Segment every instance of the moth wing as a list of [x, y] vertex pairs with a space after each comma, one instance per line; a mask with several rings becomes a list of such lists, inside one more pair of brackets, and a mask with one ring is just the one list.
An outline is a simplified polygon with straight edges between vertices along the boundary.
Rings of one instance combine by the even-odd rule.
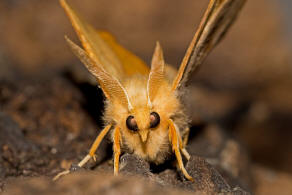
[[104, 31], [100, 31], [98, 32], [101, 37], [111, 48], [119, 59], [122, 64], [124, 70], [126, 75], [140, 74], [144, 75], [148, 75], [150, 70], [146, 63], [134, 54], [117, 43], [115, 39], [110, 33]]
[[149, 72], [149, 69], [145, 63], [136, 56], [121, 46], [116, 42], [112, 36], [107, 33], [103, 32], [96, 31], [93, 27], [83, 20], [76, 11], [67, 4], [65, 0], [60, 0], [61, 4], [69, 18], [84, 48], [90, 57], [96, 64], [100, 64], [104, 69], [104, 70], [112, 75], [117, 79], [122, 80], [130, 74], [137, 73], [145, 74]]
[[246, 0], [211, 0], [200, 24], [198, 29], [193, 38], [189, 46], [183, 59], [177, 74], [173, 82], [172, 87], [173, 91], [181, 86], [186, 85], [192, 73], [197, 70], [199, 66], [210, 52], [222, 39], [236, 18], [239, 12], [244, 4]]

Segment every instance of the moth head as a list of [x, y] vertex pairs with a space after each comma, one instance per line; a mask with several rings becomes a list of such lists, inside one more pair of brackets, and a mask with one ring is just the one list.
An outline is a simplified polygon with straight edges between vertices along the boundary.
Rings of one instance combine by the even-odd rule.
[[141, 108], [136, 110], [138, 111], [130, 114], [126, 117], [125, 124], [128, 131], [133, 134], [136, 134], [139, 139], [144, 143], [148, 140], [149, 134], [152, 131], [156, 131], [160, 126], [160, 116], [157, 112], [153, 111], [149, 112], [151, 110], [147, 109], [143, 110], [143, 108], [141, 110]]
[[146, 142], [150, 136], [155, 136], [155, 134], [159, 134], [167, 129], [167, 125], [166, 122], [169, 118], [172, 113], [177, 109], [178, 103], [172, 91], [171, 92], [171, 87], [165, 78], [164, 74], [164, 70], [165, 62], [163, 56], [163, 52], [161, 46], [157, 41], [151, 63], [151, 69], [149, 74], [147, 80], [143, 80], [140, 78], [134, 78], [125, 85], [125, 87], [133, 104], [133, 111], [124, 117], [125, 119], [125, 128], [133, 135], [137, 134], [142, 142]]
[[173, 92], [171, 92], [171, 87], [164, 76], [164, 66], [165, 64], [161, 47], [157, 42], [151, 63], [151, 68], [148, 77], [138, 75], [125, 80], [123, 83], [131, 104], [133, 108], [130, 110], [124, 109], [121, 105], [109, 103], [106, 107], [105, 118], [108, 121], [113, 120], [117, 125], [121, 127], [122, 134], [126, 141], [136, 143], [140, 142], [145, 143], [150, 137], [157, 136], [154, 134], [160, 134], [162, 131], [167, 132], [167, 121], [172, 114], [174, 113], [178, 106], [178, 103]]

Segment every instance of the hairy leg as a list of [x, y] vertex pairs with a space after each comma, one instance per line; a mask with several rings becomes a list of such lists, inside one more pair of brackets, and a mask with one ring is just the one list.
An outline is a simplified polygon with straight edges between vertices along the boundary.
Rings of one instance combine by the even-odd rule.
[[172, 144], [172, 148], [175, 153], [176, 158], [178, 163], [178, 165], [180, 169], [184, 175], [188, 180], [193, 181], [193, 179], [187, 172], [184, 167], [180, 151], [180, 146], [182, 146], [182, 142], [180, 137], [178, 133], [175, 125], [171, 119], [168, 120], [169, 126], [169, 137], [170, 141]]
[[[111, 127], [111, 125], [107, 125], [96, 138], [90, 149], [89, 154], [88, 154], [78, 163], [78, 167], [83, 167], [92, 157], [95, 161], [96, 160], [95, 153], [99, 146], [101, 142], [105, 136], [109, 131]], [[66, 170], [56, 175], [53, 179], [54, 181], [58, 179], [62, 176], [70, 173], [70, 170]]]
[[121, 151], [120, 150], [120, 129], [121, 128], [117, 127], [114, 129], [113, 142], [114, 158], [114, 175], [118, 175], [119, 167], [119, 159]]

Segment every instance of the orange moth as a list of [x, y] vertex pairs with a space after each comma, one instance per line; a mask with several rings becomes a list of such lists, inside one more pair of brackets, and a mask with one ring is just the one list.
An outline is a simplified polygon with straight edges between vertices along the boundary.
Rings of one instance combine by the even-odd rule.
[[[122, 152], [132, 153], [150, 162], [160, 164], [164, 162], [167, 157], [174, 153], [179, 168], [188, 180], [192, 180], [192, 178], [185, 169], [182, 158], [191, 158], [186, 149], [189, 132], [188, 118], [185, 113], [183, 105], [179, 97], [181, 90], [187, 86], [187, 82], [194, 71], [196, 71], [207, 55], [220, 41], [227, 31], [235, 19], [246, 0], [211, 0], [204, 15], [199, 27], [190, 44], [179, 68], [175, 75], [173, 68], [166, 64], [163, 57], [163, 51], [158, 41], [153, 54], [150, 68], [140, 59], [117, 43], [115, 39], [108, 33], [96, 30], [82, 19], [64, 0], [60, 0], [61, 4], [68, 16], [81, 42], [84, 49], [78, 46], [65, 36], [65, 38], [73, 52], [82, 62], [88, 70], [96, 79], [106, 98], [104, 118], [105, 127], [96, 138], [89, 152], [78, 165], [81, 167], [88, 162], [91, 158], [95, 160], [95, 153], [99, 145], [107, 133], [111, 134], [113, 144], [114, 174], [118, 174], [119, 168], [119, 157]], [[54, 179], [69, 173], [69, 169], [57, 175]]]

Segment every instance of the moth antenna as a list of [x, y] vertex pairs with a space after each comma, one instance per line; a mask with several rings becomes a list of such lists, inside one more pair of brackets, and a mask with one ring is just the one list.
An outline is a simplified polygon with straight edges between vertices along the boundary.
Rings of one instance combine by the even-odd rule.
[[147, 102], [149, 107], [151, 108], [152, 106], [152, 102], [155, 97], [157, 92], [161, 85], [161, 84], [164, 80], [164, 69], [165, 63], [163, 55], [163, 52], [160, 44], [157, 40], [151, 63], [151, 68], [148, 79], [147, 86], [148, 102]]
[[114, 100], [114, 99], [118, 101], [122, 104], [127, 106], [127, 107], [130, 112], [133, 108], [128, 95], [126, 91], [119, 81], [106, 72], [105, 70], [89, 57], [87, 53], [81, 48], [70, 40], [66, 35], [65, 38], [68, 44], [73, 52], [81, 61], [84, 64], [91, 74], [93, 74], [97, 80], [106, 97], [110, 100]]

